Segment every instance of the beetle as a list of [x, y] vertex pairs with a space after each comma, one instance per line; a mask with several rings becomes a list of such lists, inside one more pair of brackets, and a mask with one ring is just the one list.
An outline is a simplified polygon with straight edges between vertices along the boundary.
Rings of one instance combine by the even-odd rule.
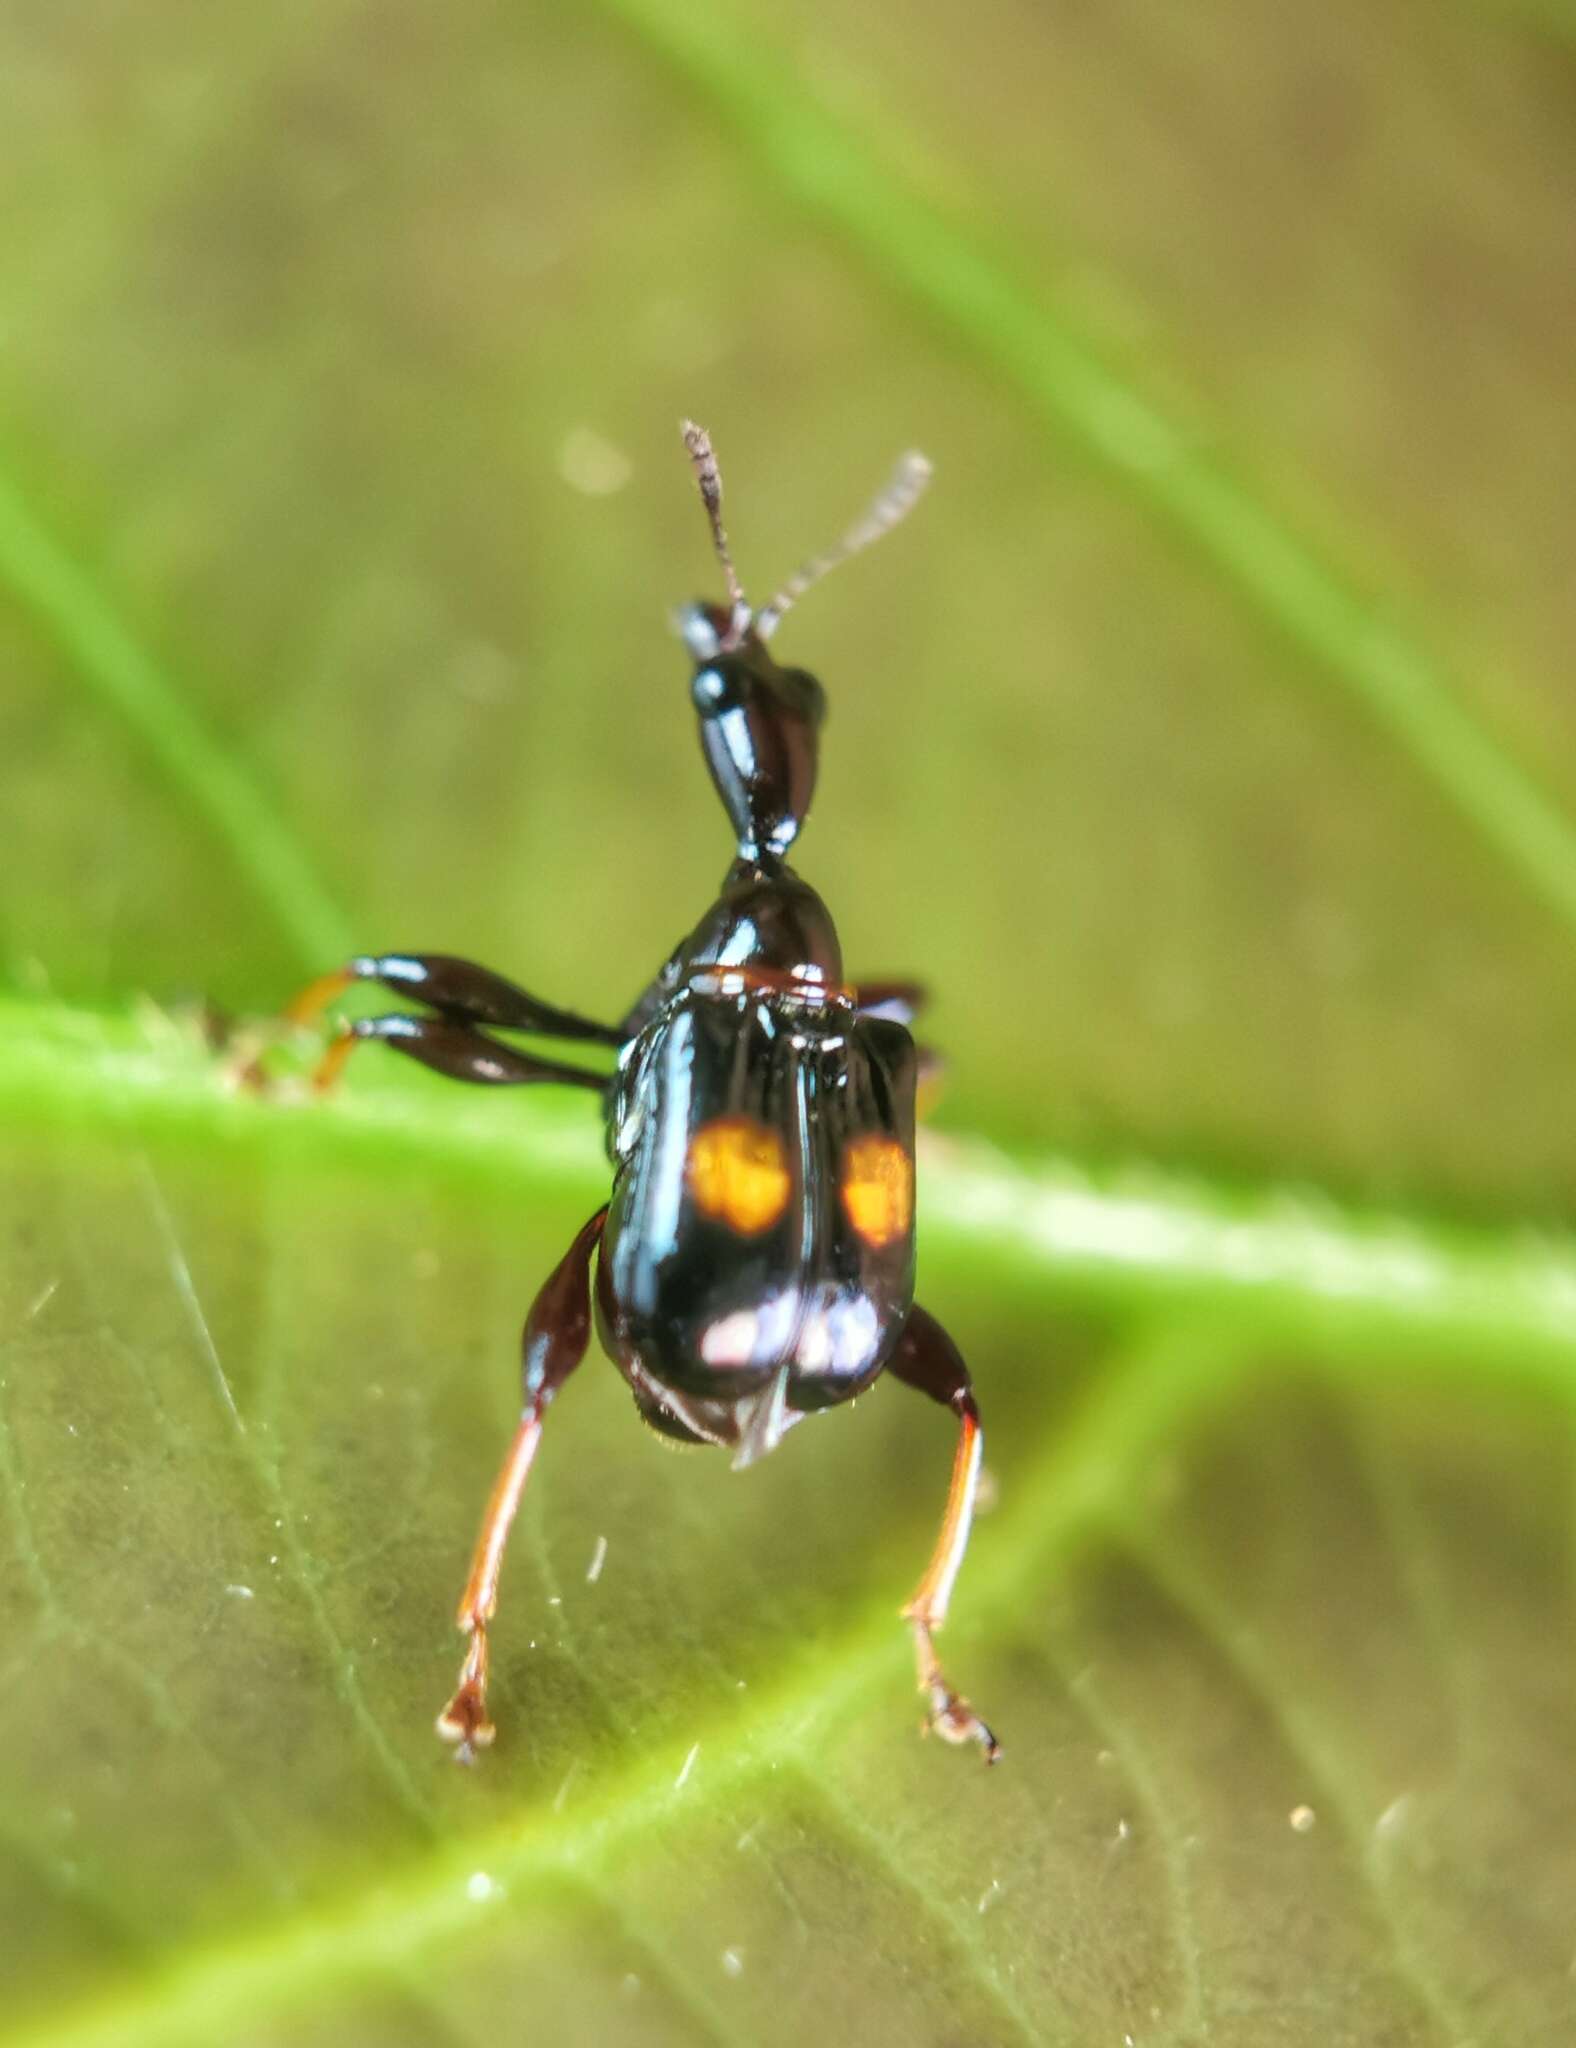
[[[768, 647], [783, 614], [824, 573], [898, 523], [924, 489], [930, 465], [911, 453], [862, 517], [827, 554], [810, 559], [761, 610], [751, 609], [735, 570], [723, 521], [721, 474], [707, 433], [688, 421], [682, 430], [727, 591], [726, 603], [692, 602], [679, 616], [702, 752], [735, 837], [735, 854], [716, 899], [619, 1022], [608, 1026], [545, 1002], [486, 967], [445, 954], [362, 955], [307, 987], [285, 1013], [292, 1027], [312, 1027], [354, 983], [374, 982], [421, 1010], [342, 1019], [313, 1076], [327, 1090], [358, 1046], [375, 1041], [457, 1080], [486, 1085], [564, 1084], [601, 1094], [613, 1186], [538, 1293], [523, 1329], [523, 1411], [489, 1499], [456, 1620], [467, 1641], [457, 1685], [436, 1726], [464, 1762], [495, 1739], [486, 1699], [490, 1639], [505, 1545], [553, 1400], [586, 1354], [593, 1322], [645, 1422], [668, 1439], [727, 1448], [740, 1468], [768, 1453], [806, 1416], [855, 1397], [884, 1372], [949, 1409], [959, 1428], [950, 1487], [935, 1551], [906, 1607], [929, 1724], [951, 1743], [977, 1743], [990, 1763], [1002, 1754], [992, 1730], [946, 1679], [934, 1649], [969, 1536], [982, 1453], [980, 1416], [964, 1360], [939, 1322], [914, 1300], [914, 1139], [916, 1086], [924, 1059], [908, 1029], [924, 997], [915, 982], [846, 982], [836, 927], [822, 897], [787, 863], [814, 796], [825, 694], [812, 674], [777, 664]], [[612, 1050], [613, 1075], [516, 1048], [499, 1031]]]

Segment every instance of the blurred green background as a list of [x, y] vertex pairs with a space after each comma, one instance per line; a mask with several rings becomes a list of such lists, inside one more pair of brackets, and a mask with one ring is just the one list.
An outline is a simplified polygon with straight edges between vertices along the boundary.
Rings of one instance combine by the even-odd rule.
[[[1576, 1151], [1562, 1110], [1576, 1029], [1576, 704], [1572, 704], [1576, 25], [1562, 5], [919, 4], [902, 10], [689, 5], [12, 4], [0, 13], [0, 788], [0, 1103], [7, 1129], [0, 1273], [0, 2040], [66, 2042], [790, 2041], [1478, 2044], [1569, 2039], [1574, 1850], [1571, 1393], [1576, 1384]], [[716, 581], [675, 427], [688, 412], [715, 434], [745, 583], [759, 599], [917, 443], [937, 480], [905, 529], [806, 601], [778, 645], [825, 681], [832, 719], [801, 866], [832, 901], [854, 972], [924, 974], [951, 1081], [921, 1178], [923, 1291], [974, 1360], [1000, 1498], [960, 1584], [949, 1660], [1008, 1742], [1000, 1772], [917, 1742], [897, 1603], [926, 1552], [946, 1473], [945, 1425], [892, 1391], [798, 1436], [749, 1481], [658, 1452], [596, 1364], [558, 1410], [505, 1584], [499, 1750], [467, 1777], [429, 1739], [452, 1663], [447, 1612], [510, 1410], [517, 1320], [604, 1180], [583, 1105], [490, 1100], [372, 1063], [322, 1112], [225, 1098], [180, 1016], [195, 997], [255, 1015], [351, 948], [462, 951], [592, 1014], [621, 1009], [710, 897], [729, 848], [699, 760], [668, 608]]]

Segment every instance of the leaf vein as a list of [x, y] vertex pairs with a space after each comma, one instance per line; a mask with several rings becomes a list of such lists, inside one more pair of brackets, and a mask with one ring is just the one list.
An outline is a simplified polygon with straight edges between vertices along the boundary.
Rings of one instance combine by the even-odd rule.
[[335, 1687], [384, 1782], [407, 1817], [429, 1834], [436, 1830], [436, 1817], [367, 1700], [352, 1658], [330, 1615], [303, 1547], [292, 1506], [283, 1483], [277, 1437], [271, 1432], [266, 1442], [247, 1428], [230, 1390], [171, 1217], [151, 1166], [143, 1155], [145, 1193], [183, 1312], [199, 1349], [207, 1359], [223, 1391], [223, 1404], [238, 1450], [276, 1524], [290, 1574], [324, 1646]]
[[0, 1490], [8, 1508], [19, 1559], [41, 1605], [45, 1635], [65, 1640], [81, 1653], [95, 1658], [144, 1698], [156, 1727], [199, 1763], [213, 1788], [217, 1811], [241, 1851], [262, 1874], [275, 1897], [290, 1904], [297, 1898], [296, 1884], [242, 1808], [214, 1754], [163, 1682], [114, 1642], [79, 1621], [59, 1594], [44, 1559], [24, 1501], [24, 1484], [17, 1460], [10, 1421], [3, 1404], [6, 1381], [0, 1376]]
[[136, 637], [100, 582], [70, 556], [37, 516], [15, 480], [0, 472], [0, 578], [69, 662], [83, 685], [136, 735], [167, 781], [224, 845], [238, 870], [307, 967], [345, 958], [350, 949], [349, 926], [298, 841], [257, 783], [186, 703], [175, 679]]
[[850, 1802], [832, 1800], [805, 1749], [796, 1745], [789, 1752], [798, 1786], [824, 1827], [855, 1845], [891, 1887], [906, 1894], [921, 1910], [953, 1952], [968, 1967], [980, 1989], [1017, 2036], [1031, 2048], [1042, 2048], [1046, 2038], [1044, 2024], [1029, 2011], [987, 1952], [979, 1930], [979, 1915], [958, 1915], [912, 1867], [895, 1855], [882, 1833], [864, 1821]]
[[1388, 1939], [1397, 1977], [1433, 2022], [1443, 2048], [1471, 2039], [1468, 2017], [1414, 1942], [1394, 1897], [1384, 1860], [1377, 1850], [1373, 1820], [1346, 1791], [1342, 1772], [1314, 1715], [1292, 1695], [1283, 1674], [1243, 1627], [1234, 1626], [1213, 1592], [1173, 1554], [1159, 1556], [1123, 1509], [1113, 1503], [1105, 1525], [1138, 1569], [1216, 1655], [1244, 1690], [1266, 1709], [1275, 1728], [1316, 1791], [1319, 1807], [1336, 1818], [1374, 1907], [1376, 1921]]

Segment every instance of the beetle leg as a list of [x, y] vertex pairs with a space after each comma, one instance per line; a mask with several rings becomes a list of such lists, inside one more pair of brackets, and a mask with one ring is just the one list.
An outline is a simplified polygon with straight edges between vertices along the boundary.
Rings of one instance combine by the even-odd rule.
[[262, 1090], [268, 1084], [263, 1057], [282, 1031], [313, 1028], [332, 1004], [358, 981], [377, 982], [437, 1013], [433, 1020], [403, 1019], [403, 1026], [428, 1021], [431, 1028], [421, 1033], [403, 1028], [397, 1016], [341, 1025], [313, 1076], [319, 1093], [332, 1086], [360, 1037], [381, 1037], [454, 1078], [488, 1082], [562, 1080], [604, 1086], [606, 1078], [503, 1052], [477, 1033], [471, 1040], [443, 1027], [482, 1026], [619, 1047], [626, 1036], [618, 1027], [607, 1026], [541, 1001], [494, 971], [452, 955], [389, 954], [359, 957], [313, 980], [286, 1007], [276, 1025], [255, 1029], [239, 1039], [227, 1064], [232, 1085]]
[[617, 1046], [623, 1041], [618, 1030], [544, 1002], [492, 970], [455, 956], [399, 954], [356, 957], [342, 968], [315, 980], [302, 990], [285, 1012], [286, 1022], [299, 1028], [314, 1025], [328, 1006], [358, 980], [375, 981], [393, 993], [411, 998], [451, 1020], [534, 1034]]
[[927, 1119], [936, 1106], [944, 1090], [948, 1065], [947, 1057], [934, 1046], [922, 1044], [916, 1047], [916, 1119]]
[[864, 1015], [883, 1017], [907, 1025], [911, 1024], [928, 999], [928, 992], [924, 985], [916, 981], [904, 979], [860, 981], [852, 991], [859, 1012]]
[[934, 1552], [919, 1583], [902, 1612], [914, 1632], [919, 1689], [929, 1702], [929, 1723], [947, 1742], [979, 1742], [988, 1763], [995, 1763], [1003, 1752], [990, 1728], [945, 1679], [932, 1640], [945, 1621], [953, 1585], [967, 1548], [983, 1446], [979, 1416], [967, 1368], [948, 1334], [924, 1309], [914, 1306], [886, 1370], [953, 1411], [961, 1424], [946, 1507]]
[[[894, 979], [858, 982], [851, 991], [860, 1015], [911, 1025], [928, 1000], [928, 989], [918, 981]], [[922, 1119], [930, 1114], [941, 1094], [946, 1068], [945, 1057], [933, 1047], [921, 1044], [916, 1048], [917, 1058], [916, 1082], [917, 1091], [916, 1114]]]
[[594, 1071], [528, 1055], [493, 1038], [482, 1030], [446, 1017], [421, 1017], [403, 1013], [353, 1019], [343, 1024], [313, 1071], [312, 1087], [321, 1094], [333, 1087], [358, 1044], [376, 1040], [451, 1078], [484, 1085], [517, 1085], [535, 1082], [554, 1082], [602, 1090], [607, 1086], [607, 1077]]
[[456, 1690], [436, 1721], [438, 1735], [455, 1746], [458, 1760], [471, 1762], [477, 1748], [491, 1745], [496, 1732], [487, 1714], [488, 1626], [496, 1610], [499, 1578], [506, 1541], [540, 1440], [543, 1417], [555, 1394], [585, 1356], [590, 1330], [590, 1265], [608, 1211], [605, 1205], [588, 1220], [538, 1294], [525, 1323], [522, 1344], [523, 1408], [521, 1418], [489, 1498], [469, 1575], [457, 1611], [456, 1624], [469, 1638]]

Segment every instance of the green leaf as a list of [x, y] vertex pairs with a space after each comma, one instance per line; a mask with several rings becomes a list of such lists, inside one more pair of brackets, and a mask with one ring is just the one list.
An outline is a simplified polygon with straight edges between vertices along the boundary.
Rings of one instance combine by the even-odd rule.
[[[0, 27], [0, 115], [17, 204], [0, 315], [0, 721], [9, 853], [0, 944], [0, 2040], [12, 2045], [790, 2041], [1483, 2044], [1567, 2035], [1576, 1830], [1570, 1451], [1576, 1364], [1576, 1169], [1560, 1105], [1574, 1041], [1568, 224], [1576, 174], [1568, 27], [1558, 9], [1337, 10], [1314, 47], [1244, 7], [757, 12], [629, 0], [587, 12], [316, 4], [240, 14], [25, 9]], [[726, 843], [698, 764], [663, 608], [706, 576], [705, 541], [672, 426], [686, 412], [715, 430], [745, 579], [757, 593], [847, 516], [907, 444], [938, 463], [922, 513], [783, 628], [831, 693], [826, 765], [802, 864], [833, 901], [853, 968], [930, 976], [951, 1090], [921, 1163], [922, 1293], [971, 1358], [994, 1478], [942, 1647], [1007, 1746], [1000, 1770], [923, 1742], [899, 1605], [933, 1540], [951, 1450], [943, 1419], [893, 1386], [812, 1423], [746, 1478], [640, 1432], [616, 1375], [591, 1362], [557, 1404], [504, 1575], [494, 1752], [458, 1772], [430, 1732], [456, 1663], [452, 1603], [512, 1412], [520, 1315], [607, 1181], [592, 1109], [460, 1090], [366, 1054], [330, 1102], [229, 1092], [189, 999], [262, 1014], [352, 946], [465, 950], [586, 1011], [619, 1011], [714, 888]]]

